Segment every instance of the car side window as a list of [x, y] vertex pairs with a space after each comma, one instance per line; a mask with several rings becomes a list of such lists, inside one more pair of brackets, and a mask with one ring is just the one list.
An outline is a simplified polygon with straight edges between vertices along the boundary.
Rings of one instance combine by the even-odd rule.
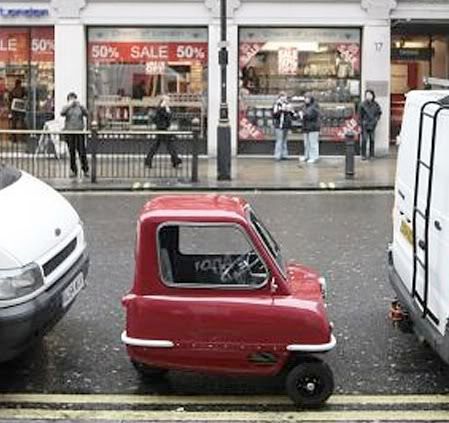
[[268, 271], [251, 243], [240, 229], [236, 226], [231, 224], [219, 225], [165, 225], [160, 228], [158, 237], [160, 270], [163, 281], [170, 285], [207, 287], [211, 286], [224, 287], [256, 287], [264, 284], [268, 277]]

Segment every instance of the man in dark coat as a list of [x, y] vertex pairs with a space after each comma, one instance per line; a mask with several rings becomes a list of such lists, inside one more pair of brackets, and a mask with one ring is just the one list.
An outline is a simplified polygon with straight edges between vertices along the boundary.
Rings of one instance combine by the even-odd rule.
[[367, 160], [367, 143], [369, 143], [369, 158], [375, 158], [375, 130], [382, 113], [381, 106], [375, 101], [375, 94], [373, 90], [366, 90], [365, 95], [365, 99], [361, 104], [359, 109], [361, 130], [361, 152], [362, 160]]
[[315, 163], [319, 158], [319, 144], [320, 120], [320, 111], [319, 106], [315, 99], [312, 95], [306, 94], [305, 97], [305, 106], [300, 114], [303, 121], [302, 129], [304, 134], [304, 156], [301, 161], [309, 163]]
[[273, 106], [273, 121], [275, 129], [275, 134], [276, 138], [274, 156], [275, 160], [286, 160], [288, 157], [288, 133], [292, 125], [292, 119], [296, 116], [292, 106], [288, 101], [287, 96], [285, 92], [280, 92], [278, 97]]
[[[178, 156], [172, 136], [168, 134], [160, 134], [150, 149], [145, 159], [145, 165], [150, 168], [152, 167], [152, 161], [155, 154], [159, 148], [161, 143], [165, 143], [167, 149], [171, 157], [172, 166], [175, 168], [179, 166], [182, 162], [181, 158]], [[164, 131], [170, 128], [172, 116], [172, 111], [169, 104], [170, 98], [166, 95], [164, 95], [161, 100], [157, 108], [154, 120], [156, 127], [158, 131]]]

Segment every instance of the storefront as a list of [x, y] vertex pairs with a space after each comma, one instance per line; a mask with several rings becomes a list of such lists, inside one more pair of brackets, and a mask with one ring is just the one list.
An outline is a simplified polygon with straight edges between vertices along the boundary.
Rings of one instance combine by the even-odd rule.
[[41, 129], [45, 121], [53, 118], [54, 114], [54, 31], [53, 27], [47, 26], [11, 27], [0, 27], [0, 128], [4, 129], [11, 128], [18, 128]]
[[406, 93], [411, 90], [425, 88], [425, 81], [426, 77], [449, 78], [449, 22], [444, 23], [440, 21], [429, 23], [418, 22], [396, 21], [392, 26], [391, 71], [391, 126], [390, 133], [392, 142], [395, 142], [395, 138], [399, 134], [404, 106]]
[[[153, 128], [152, 113], [161, 93], [170, 95], [176, 116], [173, 128], [184, 129], [193, 117], [201, 118], [203, 151], [211, 157], [216, 156], [221, 84], [218, 52], [220, 45], [220, 9], [218, 0], [153, 1], [77, 0], [41, 0], [23, 5], [15, 1], [3, 2], [0, 17], [0, 117], [2, 127], [10, 127], [11, 103], [8, 96], [19, 78], [26, 93], [24, 102], [16, 101], [16, 106], [23, 109], [23, 120], [28, 128], [41, 127], [44, 120], [59, 115], [69, 92], [76, 91], [81, 102], [88, 105], [91, 117], [105, 128], [125, 130]], [[389, 151], [392, 96], [403, 96], [408, 89], [420, 86], [421, 77], [427, 75], [446, 77], [447, 73], [447, 42], [440, 33], [404, 32], [401, 28], [422, 21], [432, 28], [437, 20], [449, 20], [449, 10], [443, 1], [435, 0], [424, 7], [411, 0], [315, 0], [301, 1], [229, 0], [227, 27], [229, 58], [227, 83], [233, 154], [272, 154], [273, 146], [272, 104], [280, 90], [287, 90], [298, 109], [302, 107], [302, 96], [307, 92], [314, 94], [322, 108], [321, 150], [324, 155], [342, 152], [342, 140], [347, 129], [357, 130], [357, 105], [366, 89], [374, 89], [383, 114], [376, 131], [376, 151], [379, 156]], [[290, 152], [297, 155], [302, 150], [302, 134], [298, 131], [291, 134]]]
[[[320, 105], [321, 113], [321, 140], [328, 145], [322, 145], [322, 151], [329, 152], [337, 151], [336, 147], [330, 144], [343, 142], [347, 130], [358, 131], [356, 112], [360, 98], [361, 30], [356, 28], [240, 28], [239, 33], [239, 115], [238, 152], [243, 153], [269, 153], [273, 152], [274, 132], [272, 113], [273, 105], [279, 93], [284, 90], [289, 97], [295, 110], [300, 111], [303, 106], [303, 98], [306, 93], [311, 94]], [[294, 130], [290, 138], [290, 151], [298, 151], [302, 143], [301, 122], [297, 122], [298, 129]]]
[[192, 118], [200, 119], [202, 131], [202, 139], [207, 139], [207, 85], [208, 63], [208, 33], [205, 27], [172, 28], [168, 27], [89, 27], [87, 31], [88, 43], [88, 101], [89, 109], [101, 128], [127, 130], [156, 129], [152, 118], [161, 94], [169, 95], [174, 115], [171, 127], [176, 130], [190, 130]]

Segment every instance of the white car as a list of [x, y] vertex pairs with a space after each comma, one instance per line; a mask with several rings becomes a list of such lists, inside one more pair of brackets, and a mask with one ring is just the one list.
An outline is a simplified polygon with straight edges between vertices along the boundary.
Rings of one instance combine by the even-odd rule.
[[26, 173], [0, 164], [0, 362], [10, 360], [24, 351], [37, 339], [41, 338], [67, 311], [75, 298], [85, 285], [89, 262], [82, 223], [77, 213], [65, 198], [46, 184]]

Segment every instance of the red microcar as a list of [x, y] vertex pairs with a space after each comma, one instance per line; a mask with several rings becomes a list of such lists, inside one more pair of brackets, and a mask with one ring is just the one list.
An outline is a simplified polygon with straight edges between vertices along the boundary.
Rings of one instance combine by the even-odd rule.
[[331, 350], [337, 345], [326, 312], [324, 301], [326, 281], [314, 271], [298, 264], [284, 264], [279, 246], [248, 203], [240, 198], [220, 195], [160, 196], [147, 203], [138, 219], [134, 281], [132, 289], [122, 300], [127, 314], [126, 329], [121, 336], [131, 360], [137, 369], [146, 375], [158, 376], [171, 369], [232, 374], [273, 376], [285, 371], [287, 393], [296, 404], [304, 406], [316, 406], [326, 401], [333, 392], [334, 385], [332, 371], [317, 355]]

